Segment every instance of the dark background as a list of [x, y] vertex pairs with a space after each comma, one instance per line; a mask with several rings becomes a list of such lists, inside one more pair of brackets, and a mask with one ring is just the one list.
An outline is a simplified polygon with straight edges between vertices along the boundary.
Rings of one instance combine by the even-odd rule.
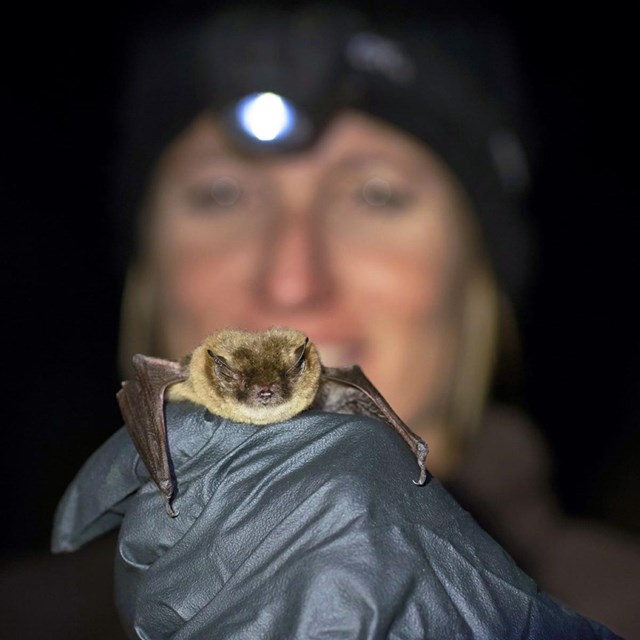
[[[81, 10], [58, 6], [14, 8], [3, 20], [1, 84], [2, 145], [2, 312], [4, 369], [1, 460], [2, 522], [0, 530], [2, 549], [10, 556], [46, 546], [54, 506], [82, 461], [121, 424], [114, 396], [119, 384], [115, 363], [120, 282], [112, 265], [113, 235], [109, 208], [110, 174], [118, 132], [115, 113], [122, 86], [125, 42], [148, 15], [175, 9], [178, 3], [132, 2], [122, 9], [115, 3], [86, 5]], [[539, 239], [538, 265], [527, 306], [520, 313], [525, 350], [525, 403], [554, 449], [557, 488], [566, 509], [575, 514], [596, 516], [640, 534], [638, 481], [640, 364], [637, 243], [639, 235], [638, 124], [636, 20], [608, 8], [577, 12], [535, 2], [485, 2], [482, 14], [468, 2], [426, 3], [368, 3], [379, 16], [399, 12], [416, 20], [457, 12], [472, 20], [499, 20], [510, 30], [519, 54], [532, 111], [536, 118], [539, 161], [529, 208]], [[191, 12], [206, 3], [189, 3]]]

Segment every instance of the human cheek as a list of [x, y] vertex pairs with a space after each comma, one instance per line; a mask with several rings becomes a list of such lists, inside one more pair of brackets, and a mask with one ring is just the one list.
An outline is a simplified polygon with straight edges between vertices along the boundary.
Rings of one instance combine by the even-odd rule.
[[182, 260], [174, 264], [168, 273], [167, 286], [174, 304], [185, 312], [201, 317], [206, 323], [209, 317], [215, 317], [217, 323], [222, 325], [233, 324], [232, 319], [240, 314], [240, 309], [248, 295], [251, 277], [254, 271], [253, 264], [254, 251], [247, 250], [221, 255], [211, 254], [199, 255], [189, 254]]
[[228, 242], [224, 242], [224, 234], [182, 233], [177, 230], [176, 234], [169, 234], [170, 241], [165, 245], [163, 283], [165, 302], [170, 312], [185, 317], [190, 324], [198, 327], [202, 337], [214, 329], [224, 326], [235, 326], [244, 315], [252, 280], [255, 276], [260, 248], [260, 243], [254, 235], [241, 239], [228, 237]]
[[431, 403], [431, 399], [437, 391], [438, 377], [443, 374], [442, 367], [445, 361], [447, 347], [443, 338], [446, 332], [446, 326], [442, 321], [435, 288], [423, 287], [421, 294], [415, 287], [410, 295], [388, 295], [386, 304], [382, 304], [382, 298], [378, 298], [379, 305], [369, 307], [369, 320], [365, 329], [372, 347], [368, 362], [363, 364], [367, 373], [392, 405], [405, 420], [410, 421], [422, 412], [424, 407]]
[[366, 346], [361, 364], [367, 374], [400, 413], [408, 418], [418, 413], [433, 384], [433, 378], [442, 358], [439, 350], [446, 285], [446, 254], [438, 248], [438, 244], [425, 242], [420, 251], [405, 250], [386, 253], [361, 247], [334, 253], [336, 272], [340, 274], [346, 299], [349, 303], [352, 316], [356, 318], [363, 334], [363, 342]]
[[446, 266], [444, 257], [433, 248], [429, 251], [426, 247], [421, 251], [400, 251], [386, 254], [361, 248], [346, 248], [332, 259], [341, 277], [349, 298], [355, 302], [355, 306], [371, 316], [387, 318], [392, 323], [406, 322], [423, 323], [437, 312], [443, 299], [446, 285]]

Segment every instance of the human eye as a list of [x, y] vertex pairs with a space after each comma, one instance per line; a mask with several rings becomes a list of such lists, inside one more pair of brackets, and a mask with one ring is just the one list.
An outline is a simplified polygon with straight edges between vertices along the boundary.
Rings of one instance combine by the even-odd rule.
[[415, 195], [411, 189], [402, 185], [380, 177], [373, 177], [364, 181], [355, 195], [357, 200], [360, 205], [374, 210], [399, 211], [409, 207], [415, 199]]
[[239, 183], [235, 178], [228, 176], [221, 176], [211, 180], [202, 180], [188, 189], [186, 193], [187, 199], [192, 208], [197, 212], [215, 212], [222, 213], [226, 211], [230, 211], [240, 206], [247, 197]]

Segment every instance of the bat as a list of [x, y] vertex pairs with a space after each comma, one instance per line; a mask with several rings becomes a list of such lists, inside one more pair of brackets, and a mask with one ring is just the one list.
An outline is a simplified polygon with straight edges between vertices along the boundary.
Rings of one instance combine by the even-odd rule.
[[422, 485], [427, 481], [425, 464], [429, 446], [403, 422], [357, 365], [349, 367], [327, 367], [323, 365], [315, 345], [300, 331], [283, 328], [273, 328], [263, 332], [252, 332], [235, 329], [225, 329], [211, 334], [189, 356], [178, 362], [138, 354], [133, 357], [134, 378], [122, 383], [117, 398], [125, 424], [136, 448], [164, 498], [166, 512], [173, 517], [178, 515], [172, 505], [177, 483], [169, 454], [163, 402], [187, 400], [204, 406], [212, 413], [233, 421], [263, 425], [287, 420], [309, 408], [330, 412], [363, 415], [382, 420], [399, 433], [415, 454], [421, 474], [415, 484]]

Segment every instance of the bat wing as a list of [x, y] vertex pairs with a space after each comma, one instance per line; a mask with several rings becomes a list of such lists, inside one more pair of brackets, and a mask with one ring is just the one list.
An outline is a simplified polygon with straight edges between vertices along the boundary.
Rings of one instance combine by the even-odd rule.
[[175, 480], [169, 453], [164, 415], [164, 392], [169, 385], [185, 379], [181, 365], [176, 362], [136, 354], [133, 358], [133, 364], [135, 375], [133, 380], [123, 382], [121, 390], [116, 395], [126, 427], [135, 446], [149, 472], [165, 499], [165, 507], [168, 514], [174, 517], [179, 514], [173, 510], [171, 503], [175, 490]]
[[428, 452], [428, 445], [403, 422], [376, 388], [365, 375], [359, 366], [355, 365], [351, 367], [323, 367], [319, 388], [313, 407], [326, 411], [370, 416], [385, 422], [400, 434], [416, 456], [420, 471], [419, 479], [414, 484], [423, 485], [426, 481], [426, 472], [425, 463]]

